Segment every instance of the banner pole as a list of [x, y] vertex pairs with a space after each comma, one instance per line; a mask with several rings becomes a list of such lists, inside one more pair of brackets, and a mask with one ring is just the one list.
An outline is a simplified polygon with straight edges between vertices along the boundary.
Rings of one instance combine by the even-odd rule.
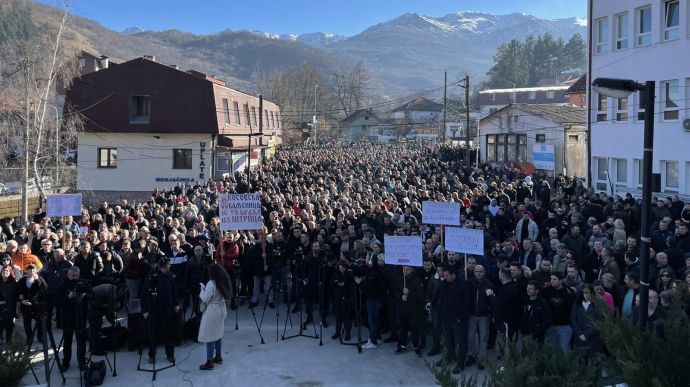
[[464, 263], [465, 279], [467, 282], [468, 278], [468, 274], [467, 259], [467, 255], [466, 253], [462, 253], [464, 254]]

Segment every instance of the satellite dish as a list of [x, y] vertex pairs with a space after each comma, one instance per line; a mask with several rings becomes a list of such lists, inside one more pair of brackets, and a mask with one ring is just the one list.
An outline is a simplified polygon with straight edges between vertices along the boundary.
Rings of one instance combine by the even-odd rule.
[[687, 132], [690, 132], [690, 119], [684, 119], [683, 122], [683, 130]]

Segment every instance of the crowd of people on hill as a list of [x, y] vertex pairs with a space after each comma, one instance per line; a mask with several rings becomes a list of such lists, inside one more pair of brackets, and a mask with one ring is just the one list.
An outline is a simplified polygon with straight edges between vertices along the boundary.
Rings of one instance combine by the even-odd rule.
[[[640, 241], [641, 201], [630, 196], [610, 196], [585, 186], [582, 180], [560, 175], [526, 174], [516, 165], [464, 165], [460, 147], [418, 144], [359, 144], [283, 148], [251, 172], [155, 191], [146, 203], [102, 203], [99, 208], [84, 210], [82, 216], [53, 219], [40, 212], [27, 224], [17, 226], [11, 218], [1, 221], [0, 248], [1, 259], [0, 306], [2, 336], [10, 340], [19, 308], [28, 345], [37, 327], [51, 330], [54, 322], [65, 336], [62, 369], [70, 367], [73, 335], [77, 341], [77, 362], [84, 366], [87, 340], [92, 352], [107, 311], [93, 306], [113, 298], [102, 294], [116, 288], [130, 308], [137, 304], [164, 344], [167, 359], [174, 363], [174, 347], [185, 316], [202, 317], [199, 339], [208, 343], [208, 361], [201, 366], [206, 370], [221, 362], [219, 325], [226, 318], [225, 301], [233, 311], [241, 306], [279, 308], [286, 304], [292, 313], [306, 313], [305, 327], [313, 323], [333, 328], [331, 338], [351, 343], [353, 326], [368, 328], [369, 338], [363, 348], [370, 351], [384, 343], [395, 343], [397, 355], [412, 350], [420, 357], [425, 346], [429, 357], [445, 353], [442, 361], [453, 361], [455, 374], [475, 364], [481, 370], [497, 337], [551, 341], [565, 351], [582, 346], [592, 355], [603, 351], [603, 344], [593, 321], [611, 312], [632, 323], [638, 321], [637, 298], [640, 286]], [[666, 308], [676, 300], [690, 306], [690, 206], [673, 195], [659, 198], [653, 208], [648, 323], [652, 329], [667, 315]], [[443, 249], [443, 226], [423, 223], [423, 201], [461, 202], [461, 227], [483, 230], [485, 254], [466, 256]], [[260, 192], [264, 229], [221, 232], [217, 203], [220, 193]], [[384, 240], [387, 235], [422, 236], [423, 267], [387, 265]], [[154, 343], [147, 354], [155, 359]]]

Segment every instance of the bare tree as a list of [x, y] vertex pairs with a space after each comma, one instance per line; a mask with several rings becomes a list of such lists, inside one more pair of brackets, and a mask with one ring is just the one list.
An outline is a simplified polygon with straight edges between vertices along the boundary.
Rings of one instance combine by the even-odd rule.
[[366, 96], [366, 88], [371, 78], [361, 60], [351, 68], [343, 66], [333, 75], [332, 80], [333, 87], [340, 107], [345, 117], [350, 115], [354, 111], [363, 107]]
[[62, 117], [62, 105], [56, 93], [56, 82], [72, 79], [79, 73], [74, 56], [64, 52], [63, 39], [70, 20], [69, 8], [71, 2], [67, 0], [59, 15], [59, 22], [54, 30], [46, 30], [27, 39], [8, 42], [3, 49], [5, 58], [4, 65], [0, 71], [0, 100], [15, 101], [6, 107], [5, 115], [15, 136], [22, 136], [22, 141], [15, 137], [11, 143], [16, 146], [12, 151], [16, 153], [24, 168], [23, 177], [23, 194], [27, 191], [28, 180], [32, 179], [38, 192], [44, 198], [48, 187], [46, 176], [54, 171], [53, 188], [70, 182], [59, 178], [58, 172], [61, 162], [61, 149], [64, 144], [63, 135], [78, 129], [81, 125], [79, 114], [72, 114], [68, 117]]

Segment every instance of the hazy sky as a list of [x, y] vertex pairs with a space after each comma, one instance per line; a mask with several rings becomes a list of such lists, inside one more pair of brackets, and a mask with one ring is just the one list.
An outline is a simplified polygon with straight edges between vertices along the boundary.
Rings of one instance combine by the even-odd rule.
[[[374, 24], [394, 18], [406, 12], [413, 12], [430, 16], [440, 16], [459, 11], [478, 11], [499, 14], [520, 12], [546, 18], [586, 17], [586, 0], [365, 0], [272, 0], [258, 1], [236, 0], [119, 0], [113, 1], [91, 0], [73, 0], [72, 12], [76, 15], [96, 20], [108, 28], [119, 31], [134, 26], [155, 30], [174, 29], [203, 34], [221, 31], [227, 28], [234, 30], [244, 29], [280, 33], [330, 32], [338, 34], [353, 35]], [[63, 3], [59, 0], [38, 0], [53, 5]]]

